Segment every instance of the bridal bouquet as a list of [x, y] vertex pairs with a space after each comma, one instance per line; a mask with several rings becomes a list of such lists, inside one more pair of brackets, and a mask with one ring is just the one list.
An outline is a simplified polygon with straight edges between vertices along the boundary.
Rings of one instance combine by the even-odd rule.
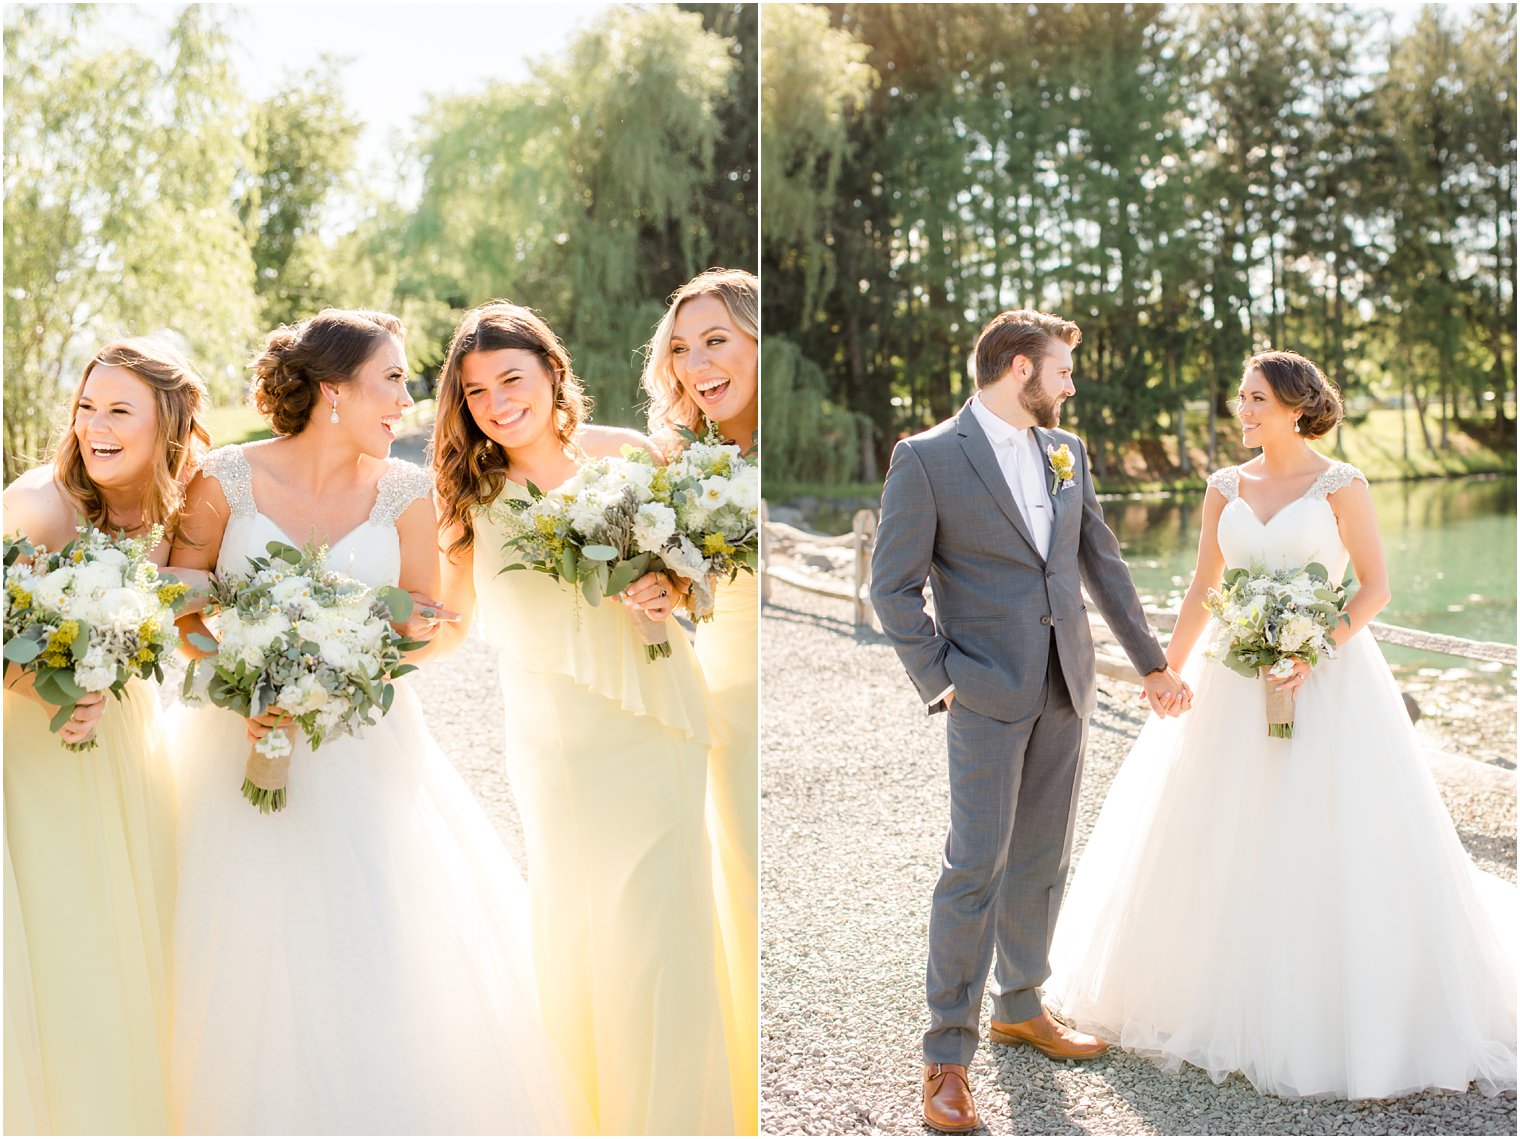
[[[680, 533], [664, 471], [645, 452], [625, 445], [622, 457], [590, 459], [563, 485], [547, 493], [528, 483], [528, 499], [512, 498], [488, 508], [505, 533], [504, 551], [509, 563], [502, 571], [533, 569], [575, 586], [592, 606], [625, 589], [647, 572], [668, 570], [690, 581], [694, 591], [707, 591], [708, 560], [686, 535]], [[650, 661], [671, 655], [665, 624], [635, 611], [634, 623]]]
[[[702, 555], [705, 577], [731, 582], [742, 569], [752, 573], [758, 570], [760, 477], [759, 466], [738, 447], [710, 433], [705, 439], [688, 434], [688, 443], [673, 460], [656, 475], [654, 490], [674, 511], [676, 534]], [[705, 586], [700, 590], [694, 589], [688, 600], [688, 608], [694, 621], [712, 616], [712, 592]]]
[[[363, 726], [375, 723], [373, 711], [388, 712], [394, 697], [392, 681], [416, 668], [402, 662], [402, 655], [424, 643], [403, 638], [391, 623], [409, 618], [413, 604], [410, 595], [395, 587], [372, 588], [323, 566], [326, 547], [301, 550], [280, 542], [269, 542], [267, 558], [249, 558], [249, 573], [216, 580], [208, 607], [217, 639], [191, 633], [189, 642], [210, 654], [187, 669], [183, 696], [190, 701], [205, 700], [249, 718], [275, 707], [289, 717], [315, 750], [331, 735], [360, 735]], [[269, 732], [253, 747], [245, 771], [242, 794], [263, 813], [284, 809], [292, 742], [284, 727]], [[203, 697], [194, 688], [198, 669], [210, 669]]]
[[[16, 538], [4, 541], [5, 618], [3, 659], [32, 674], [38, 696], [59, 708], [49, 725], [56, 732], [72, 717], [79, 699], [91, 692], [107, 691], [119, 698], [132, 677], [163, 679], [163, 662], [179, 644], [174, 615], [189, 588], [170, 577], [161, 576], [148, 555], [163, 541], [163, 529], [157, 526], [140, 539], [112, 538], [98, 530], [81, 525], [77, 537], [55, 553]], [[98, 746], [93, 738], [63, 746], [74, 752], [92, 749]]]
[[1312, 562], [1302, 568], [1270, 572], [1260, 568], [1226, 570], [1220, 589], [1210, 591], [1206, 604], [1223, 628], [1206, 653], [1242, 676], [1261, 678], [1265, 684], [1269, 738], [1293, 738], [1293, 695], [1278, 690], [1278, 684], [1292, 674], [1293, 662], [1301, 660], [1313, 667], [1335, 655], [1330, 633], [1344, 620], [1347, 595], [1344, 585], [1331, 582], [1325, 566]]

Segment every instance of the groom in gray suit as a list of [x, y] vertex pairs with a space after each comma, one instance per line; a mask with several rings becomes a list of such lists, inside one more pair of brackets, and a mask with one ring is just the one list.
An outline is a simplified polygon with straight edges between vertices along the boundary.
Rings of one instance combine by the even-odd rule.
[[[1073, 394], [1072, 352], [1082, 337], [1076, 324], [1044, 313], [1017, 309], [997, 315], [981, 332], [975, 350], [976, 393], [954, 418], [897, 444], [886, 480], [872, 569], [871, 595], [879, 619], [930, 713], [946, 710], [951, 821], [930, 918], [927, 996], [932, 1024], [925, 1036], [924, 1119], [946, 1133], [970, 1130], [979, 1125], [966, 1073], [977, 1045], [981, 995], [992, 970], [993, 1042], [1030, 1045], [1056, 1059], [1079, 1059], [1101, 1054], [1108, 1045], [1057, 1022], [1043, 1009], [1037, 988], [1049, 975], [1048, 952], [1068, 869], [1087, 721], [1095, 705], [1094, 649], [1081, 587], [1083, 583], [1141, 677], [1147, 698], [1158, 715], [1182, 714], [1192, 697], [1149, 629], [1116, 539], [1103, 520], [1080, 439], [1057, 428], [1061, 403]], [[933, 589], [934, 618], [925, 611], [925, 582]]]

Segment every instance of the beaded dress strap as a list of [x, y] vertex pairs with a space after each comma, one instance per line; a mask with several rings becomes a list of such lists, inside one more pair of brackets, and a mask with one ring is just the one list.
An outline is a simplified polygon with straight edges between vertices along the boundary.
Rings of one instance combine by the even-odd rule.
[[1323, 499], [1345, 487], [1355, 480], [1359, 480], [1366, 484], [1367, 478], [1358, 468], [1346, 462], [1334, 461], [1315, 481], [1306, 493], [1304, 497]]
[[387, 471], [379, 481], [376, 501], [369, 518], [371, 524], [383, 526], [394, 525], [404, 511], [411, 503], [432, 493], [433, 481], [430, 472], [412, 463], [401, 460], [392, 460]]
[[231, 518], [252, 517], [256, 512], [252, 486], [252, 468], [239, 445], [229, 445], [214, 450], [207, 454], [200, 464], [199, 471], [217, 480], [228, 503]]
[[1236, 465], [1220, 469], [1210, 475], [1207, 481], [1208, 486], [1217, 490], [1223, 495], [1227, 502], [1234, 501], [1239, 496], [1239, 469]]

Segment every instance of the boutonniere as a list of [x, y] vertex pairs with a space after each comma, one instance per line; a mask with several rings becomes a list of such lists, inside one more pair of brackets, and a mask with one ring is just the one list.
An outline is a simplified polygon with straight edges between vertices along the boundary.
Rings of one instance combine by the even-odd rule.
[[1074, 457], [1068, 445], [1063, 444], [1058, 448], [1048, 445], [1046, 451], [1051, 469], [1054, 476], [1050, 494], [1055, 495], [1059, 490], [1073, 487], [1075, 470]]

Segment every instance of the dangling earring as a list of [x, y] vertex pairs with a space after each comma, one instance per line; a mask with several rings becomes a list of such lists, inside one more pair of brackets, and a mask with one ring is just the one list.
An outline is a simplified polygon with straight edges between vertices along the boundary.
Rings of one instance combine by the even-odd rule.
[[330, 424], [338, 424], [340, 421], [336, 401], [333, 401], [331, 405], [332, 410], [329, 420]]

